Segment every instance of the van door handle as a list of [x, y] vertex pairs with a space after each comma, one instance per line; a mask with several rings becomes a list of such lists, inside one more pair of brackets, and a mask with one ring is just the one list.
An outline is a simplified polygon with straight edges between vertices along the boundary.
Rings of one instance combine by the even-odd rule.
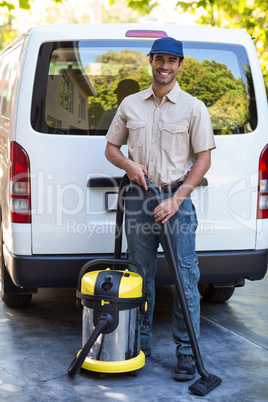
[[87, 183], [87, 187], [92, 188], [97, 188], [110, 187], [115, 188], [120, 186], [120, 183], [122, 179], [122, 177], [92, 177], [94, 178], [90, 178]]
[[204, 187], [208, 186], [208, 180], [204, 177], [203, 177], [197, 186], [198, 187]]
[[[98, 177], [97, 177], [90, 178], [87, 183], [87, 187], [92, 188], [97, 188], [110, 187], [114, 188], [115, 187], [119, 187], [122, 179], [122, 177], [106, 177], [102, 178]], [[208, 186], [208, 181], [204, 176], [196, 187], [204, 187]]]

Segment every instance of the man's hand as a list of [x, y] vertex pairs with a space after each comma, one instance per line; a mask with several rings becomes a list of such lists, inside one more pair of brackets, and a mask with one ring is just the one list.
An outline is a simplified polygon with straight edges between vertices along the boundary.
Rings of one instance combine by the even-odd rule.
[[160, 222], [164, 223], [170, 219], [177, 211], [178, 210], [181, 203], [173, 196], [171, 197], [166, 199], [161, 202], [154, 210], [155, 216], [154, 214], [155, 220], [156, 222]]
[[195, 188], [199, 183], [209, 168], [211, 163], [211, 150], [207, 150], [196, 154], [196, 161], [193, 166], [184, 182], [173, 195], [173, 196], [163, 201], [154, 209], [156, 222], [160, 222], [164, 223], [170, 219], [177, 211], [182, 203], [189, 195]]
[[117, 145], [107, 142], [105, 153], [106, 158], [113, 164], [118, 167], [125, 171], [129, 179], [136, 182], [146, 190], [148, 189], [145, 179], [144, 180], [144, 175], [148, 175], [147, 169], [143, 165], [126, 158], [120, 150], [121, 146]]
[[147, 186], [146, 182], [144, 178], [144, 175], [148, 175], [147, 169], [141, 164], [138, 163], [126, 158], [126, 159], [123, 163], [122, 167], [126, 172], [129, 179], [136, 182], [146, 190], [148, 189]]

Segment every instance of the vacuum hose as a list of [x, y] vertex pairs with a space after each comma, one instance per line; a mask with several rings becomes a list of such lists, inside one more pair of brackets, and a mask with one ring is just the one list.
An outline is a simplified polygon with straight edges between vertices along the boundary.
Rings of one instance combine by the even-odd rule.
[[[166, 257], [168, 261], [173, 280], [177, 293], [181, 307], [185, 324], [188, 334], [195, 360], [197, 370], [201, 377], [201, 378], [189, 387], [189, 390], [196, 395], [204, 396], [205, 395], [216, 387], [221, 384], [222, 380], [218, 377], [207, 372], [204, 367], [200, 352], [199, 347], [194, 330], [182, 282], [177, 267], [172, 246], [168, 222], [160, 224], [166, 248]], [[155, 197], [154, 200], [157, 207], [161, 202], [159, 192], [153, 185], [145, 175], [145, 179], [148, 187], [148, 191]]]
[[73, 377], [77, 374], [85, 360], [89, 352], [99, 335], [102, 333], [109, 327], [113, 324], [113, 320], [112, 316], [106, 313], [105, 313], [100, 316], [96, 326], [93, 331], [91, 335], [83, 347], [78, 355], [74, 359], [71, 363], [68, 369], [68, 376]]

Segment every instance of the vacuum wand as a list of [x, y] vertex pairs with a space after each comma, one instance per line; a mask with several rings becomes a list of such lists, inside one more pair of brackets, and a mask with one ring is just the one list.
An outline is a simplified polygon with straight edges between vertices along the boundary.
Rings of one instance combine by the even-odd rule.
[[[201, 378], [189, 387], [189, 389], [192, 393], [203, 396], [221, 384], [222, 380], [218, 377], [212, 374], [210, 374], [205, 370], [192, 322], [186, 298], [184, 290], [174, 255], [169, 230], [169, 221], [165, 223], [161, 223], [161, 228], [166, 248], [166, 256], [179, 300], [189, 338], [194, 356], [197, 370], [201, 377]], [[145, 179], [148, 187], [148, 191], [155, 197], [155, 206], [159, 205], [161, 202], [159, 192], [153, 185], [145, 175]]]
[[87, 341], [78, 355], [74, 359], [71, 363], [68, 369], [68, 374], [70, 377], [74, 377], [78, 372], [83, 364], [91, 348], [100, 334], [110, 326], [111, 324], [112, 317], [107, 314], [102, 314], [104, 315], [100, 316], [97, 324], [91, 335]]

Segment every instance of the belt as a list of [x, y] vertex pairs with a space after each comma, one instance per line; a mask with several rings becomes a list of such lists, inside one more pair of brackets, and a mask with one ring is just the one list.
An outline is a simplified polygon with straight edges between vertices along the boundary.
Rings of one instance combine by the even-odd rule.
[[160, 193], [168, 193], [175, 192], [183, 183], [183, 181], [179, 181], [179, 182], [174, 183], [160, 187], [159, 188]]

